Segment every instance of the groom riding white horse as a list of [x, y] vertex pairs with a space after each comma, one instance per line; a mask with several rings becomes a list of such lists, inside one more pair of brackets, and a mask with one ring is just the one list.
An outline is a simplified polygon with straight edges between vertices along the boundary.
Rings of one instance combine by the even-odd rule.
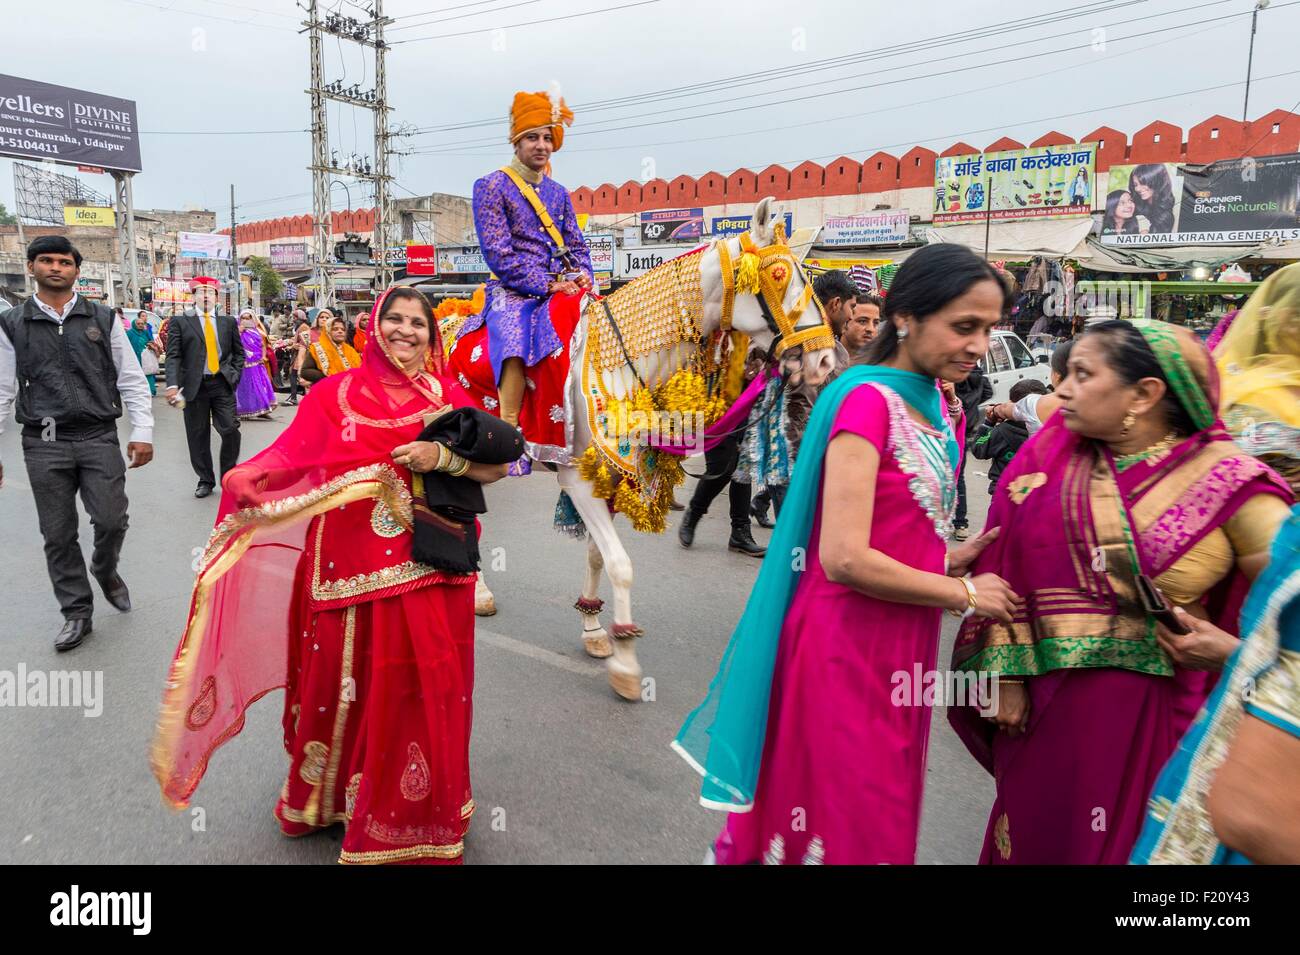
[[[606, 658], [611, 686], [626, 700], [641, 699], [642, 687], [634, 640], [642, 631], [630, 618], [631, 563], [614, 529], [612, 509], [624, 511], [639, 529], [662, 529], [662, 513], [682, 472], [672, 452], [610, 433], [612, 424], [625, 429], [629, 407], [651, 408], [701, 369], [730, 332], [739, 333], [761, 349], [802, 354], [802, 374], [815, 383], [833, 368], [833, 340], [797, 258], [769, 219], [770, 198], [759, 203], [751, 230], [667, 263], [600, 302], [590, 303], [591, 263], [567, 191], [544, 173], [573, 116], [556, 93], [517, 93], [511, 115], [515, 161], [474, 183], [474, 213], [484, 257], [496, 277], [488, 286], [486, 309], [462, 326], [452, 347], [451, 368], [473, 396], [524, 432], [529, 458], [552, 465], [589, 538], [587, 576], [576, 606], [582, 616], [584, 646], [591, 656]], [[599, 575], [604, 568], [614, 590], [614, 622], [608, 634], [600, 623]], [[492, 595], [480, 586], [480, 609]], [[646, 308], [642, 294], [659, 303]]]

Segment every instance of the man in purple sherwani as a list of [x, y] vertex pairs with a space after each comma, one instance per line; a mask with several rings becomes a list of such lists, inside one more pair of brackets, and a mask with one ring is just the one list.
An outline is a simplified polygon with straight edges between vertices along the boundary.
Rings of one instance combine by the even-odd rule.
[[486, 322], [490, 357], [499, 394], [501, 418], [518, 427], [525, 386], [525, 371], [563, 347], [552, 325], [546, 304], [554, 293], [574, 295], [591, 287], [591, 259], [567, 190], [548, 176], [550, 153], [561, 148], [564, 128], [574, 117], [554, 88], [550, 93], [516, 93], [511, 113], [511, 142], [516, 153], [510, 164], [474, 182], [473, 210], [481, 251], [495, 277], [486, 286], [486, 306], [481, 318], [470, 319], [461, 330], [462, 336]]

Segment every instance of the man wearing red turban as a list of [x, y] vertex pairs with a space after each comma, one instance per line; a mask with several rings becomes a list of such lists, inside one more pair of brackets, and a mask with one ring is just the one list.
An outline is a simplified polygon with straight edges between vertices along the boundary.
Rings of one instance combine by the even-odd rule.
[[213, 277], [197, 277], [190, 282], [194, 297], [194, 307], [175, 319], [168, 336], [166, 372], [166, 398], [170, 404], [183, 406], [188, 447], [192, 466], [198, 477], [195, 497], [204, 498], [211, 494], [216, 486], [210, 443], [213, 426], [221, 438], [220, 477], [238, 462], [240, 439], [235, 394], [245, 364], [245, 351], [235, 318], [216, 312], [219, 282]]
[[567, 190], [549, 176], [551, 154], [562, 147], [565, 127], [573, 122], [573, 114], [554, 87], [548, 92], [517, 92], [512, 105], [510, 139], [515, 154], [510, 164], [476, 181], [473, 192], [474, 217], [482, 253], [494, 276], [486, 288], [486, 309], [463, 325], [459, 338], [487, 324], [488, 354], [499, 395], [501, 417], [517, 427], [525, 389], [525, 371], [564, 348], [548, 315], [547, 302], [552, 294], [577, 295], [592, 285], [590, 256]]

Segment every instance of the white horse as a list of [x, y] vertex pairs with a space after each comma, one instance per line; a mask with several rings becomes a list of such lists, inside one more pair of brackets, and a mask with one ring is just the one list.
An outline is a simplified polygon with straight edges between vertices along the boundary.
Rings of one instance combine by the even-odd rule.
[[[571, 499], [588, 530], [587, 573], [576, 608], [582, 616], [582, 637], [587, 654], [606, 659], [610, 685], [619, 696], [633, 702], [642, 698], [642, 671], [636, 655], [635, 640], [643, 631], [632, 620], [630, 597], [633, 575], [632, 563], [616, 531], [606, 500], [593, 495], [592, 487], [574, 466], [558, 466], [558, 483]], [[769, 214], [772, 198], [760, 200], [747, 235], [753, 247], [764, 250], [765, 259], [778, 267], [784, 262], [790, 278], [781, 302], [783, 314], [770, 323], [773, 310], [752, 293], [735, 292], [729, 326], [748, 335], [752, 345], [764, 350], [771, 348], [777, 326], [800, 302], [807, 303], [807, 279], [796, 256], [786, 247], [772, 248], [776, 233]], [[700, 285], [702, 300], [701, 346], [723, 325], [725, 287], [732, 287], [742, 252], [741, 235], [714, 241], [702, 255]], [[604, 375], [603, 382], [611, 397], [626, 399], [640, 381], [650, 389], [659, 386], [681, 367], [681, 347], [654, 352]], [[571, 349], [571, 369], [567, 385], [569, 406], [574, 409], [573, 448], [580, 452], [592, 442], [579, 370], [584, 367], [589, 340], [586, 301]], [[821, 347], [802, 352], [802, 373], [809, 382], [818, 383], [834, 369], [834, 350]], [[816, 301], [794, 316], [791, 328], [781, 329], [783, 337], [826, 326]], [[613, 589], [613, 623], [607, 632], [599, 620], [603, 605], [597, 594], [602, 568]], [[480, 575], [476, 591], [476, 611], [483, 614], [495, 612], [494, 599]], [[718, 246], [725, 243], [731, 269], [724, 287], [724, 254]]]

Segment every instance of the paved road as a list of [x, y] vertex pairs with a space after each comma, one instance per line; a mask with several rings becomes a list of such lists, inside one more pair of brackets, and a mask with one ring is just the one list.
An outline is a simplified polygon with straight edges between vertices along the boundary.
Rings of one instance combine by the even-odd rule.
[[[656, 701], [632, 705], [612, 696], [601, 665], [582, 653], [579, 616], [571, 609], [582, 579], [584, 548], [549, 528], [556, 492], [553, 476], [537, 474], [492, 488], [484, 549], [502, 548], [506, 567], [488, 573], [501, 610], [478, 627], [472, 772], [479, 813], [467, 842], [470, 863], [695, 863], [701, 859], [722, 818], [695, 803], [699, 780], [667, 746], [684, 716], [702, 696], [756, 574], [758, 562], [726, 552], [725, 498], [702, 523], [694, 550], [683, 553], [672, 533], [656, 538], [627, 533], [636, 572], [634, 617], [649, 633], [638, 646], [646, 675], [655, 678]], [[192, 553], [204, 544], [217, 510], [216, 497], [195, 501], [180, 415], [158, 400], [155, 462], [128, 477], [131, 523], [122, 566], [136, 609], [124, 616], [99, 602], [94, 635], [73, 654], [56, 655], [51, 640], [61, 622], [46, 574], [34, 509], [15, 428], [0, 436], [0, 457], [8, 471], [0, 499], [0, 671], [82, 669], [103, 671], [103, 713], [95, 719], [73, 709], [3, 708], [0, 714], [0, 863], [331, 863], [338, 856], [338, 830], [295, 841], [281, 837], [271, 813], [288, 764], [280, 741], [278, 693], [253, 707], [244, 733], [217, 754], [189, 812], [176, 814], [163, 807], [146, 756], [167, 666], [184, 622], [193, 580]], [[970, 863], [977, 857], [993, 787], [940, 717], [933, 724], [919, 862]], [[244, 456], [269, 445], [294, 409], [280, 409], [276, 421], [244, 424]], [[987, 505], [982, 479], [970, 473], [973, 514], [980, 519]], [[946, 622], [940, 660], [946, 660], [954, 629]], [[83, 519], [83, 545], [90, 540], [90, 525]]]

